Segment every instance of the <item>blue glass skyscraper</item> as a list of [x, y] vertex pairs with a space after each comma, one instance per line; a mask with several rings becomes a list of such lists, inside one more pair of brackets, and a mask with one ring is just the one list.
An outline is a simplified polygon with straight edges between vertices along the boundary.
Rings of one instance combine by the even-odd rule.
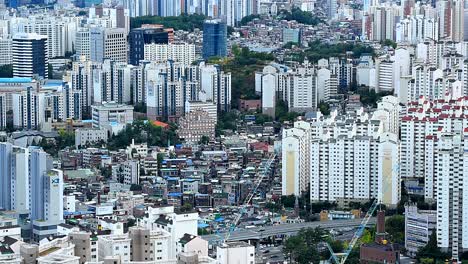
[[218, 19], [214, 20], [208, 20], [204, 22], [203, 29], [203, 58], [206, 59], [214, 56], [221, 57], [225, 57], [227, 54], [227, 27], [226, 23]]

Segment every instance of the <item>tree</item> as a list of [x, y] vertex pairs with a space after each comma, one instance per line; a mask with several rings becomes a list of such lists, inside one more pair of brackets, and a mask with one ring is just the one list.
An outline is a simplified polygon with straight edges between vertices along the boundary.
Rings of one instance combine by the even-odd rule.
[[147, 112], [147, 108], [145, 103], [141, 102], [134, 104], [134, 111], [136, 112], [145, 113]]
[[292, 122], [295, 121], [296, 118], [302, 114], [295, 112], [290, 112], [287, 105], [285, 101], [281, 100], [277, 100], [275, 110], [275, 117], [277, 121], [281, 122], [288, 121]]
[[432, 263], [436, 263], [438, 260], [441, 261], [445, 261], [446, 259], [450, 259], [450, 254], [442, 252], [440, 248], [437, 245], [436, 231], [433, 231], [426, 246], [423, 247], [419, 249], [416, 255], [417, 260], [425, 259], [426, 263], [430, 262], [429, 259], [432, 259]]
[[392, 242], [400, 244], [404, 244], [405, 240], [405, 219], [403, 215], [395, 215], [387, 218], [385, 222], [386, 231], [390, 236]]
[[300, 264], [319, 263], [320, 261], [320, 255], [317, 249], [319, 242], [323, 241], [326, 234], [321, 228], [308, 228], [306, 229], [301, 229], [297, 235], [289, 237], [284, 243], [283, 252], [288, 256], [290, 260]]
[[251, 14], [253, 15], [249, 15], [242, 18], [240, 22], [240, 25], [243, 26], [247, 25], [247, 24], [255, 19], [258, 19], [262, 16], [255, 14]]
[[324, 115], [326, 116], [330, 114], [330, 107], [328, 103], [324, 102], [320, 102], [319, 107], [320, 112]]
[[173, 124], [169, 124], [169, 128], [164, 129], [144, 120], [135, 120], [132, 124], [128, 124], [122, 131], [110, 138], [108, 144], [108, 148], [112, 150], [123, 148], [127, 147], [134, 139], [136, 143], [141, 143], [145, 142], [150, 146], [166, 146], [170, 143], [171, 144], [178, 144], [180, 141], [176, 132], [177, 127]]
[[137, 184], [131, 184], [130, 189], [130, 191], [135, 192], [140, 192], [144, 189], [143, 188], [141, 185]]
[[189, 212], [193, 211], [193, 205], [189, 203], [185, 203], [184, 205], [180, 207], [180, 212]]
[[204, 135], [203, 135], [198, 143], [201, 144], [205, 145], [209, 143], [210, 139], [208, 136]]
[[300, 23], [308, 25], [316, 25], [320, 23], [323, 23], [323, 20], [313, 15], [313, 13], [304, 11], [297, 7], [293, 7], [290, 12], [286, 10], [281, 10], [279, 17], [281, 19], [287, 20], [289, 21], [294, 20]]
[[112, 176], [112, 172], [111, 168], [107, 167], [103, 167], [102, 169], [101, 167], [101, 175], [106, 179], [110, 179]]
[[177, 31], [178, 30], [190, 31], [191, 33], [195, 29], [202, 29], [204, 21], [207, 17], [203, 15], [197, 14], [192, 14], [188, 15], [183, 13], [182, 15], [176, 16], [163, 17], [157, 16], [147, 16], [135, 17], [131, 18], [130, 22], [131, 28], [139, 28], [143, 24], [158, 24], [162, 25], [167, 28], [172, 28]]
[[360, 99], [361, 103], [367, 106], [377, 107], [377, 102], [383, 97], [389, 95], [393, 95], [393, 91], [387, 92], [383, 91], [383, 92], [376, 93], [375, 89], [370, 89], [367, 87], [363, 88], [359, 88], [356, 92], [360, 95]]
[[366, 54], [374, 55], [374, 50], [372, 46], [357, 42], [351, 43], [339, 42], [341, 43], [331, 44], [317, 40], [309, 43], [309, 48], [304, 52], [303, 56], [307, 57], [310, 62], [316, 62], [320, 59], [324, 58], [326, 59], [332, 57], [341, 57], [347, 55], [348, 52], [352, 52], [352, 58], [359, 58], [361, 55]]
[[392, 47], [394, 50], [397, 46], [397, 43], [389, 39], [385, 39], [387, 40], [381, 41], [381, 43], [382, 45]]
[[131, 218], [130, 217], [127, 221], [127, 227], [129, 228], [133, 226], [135, 226], [136, 222], [135, 219]]

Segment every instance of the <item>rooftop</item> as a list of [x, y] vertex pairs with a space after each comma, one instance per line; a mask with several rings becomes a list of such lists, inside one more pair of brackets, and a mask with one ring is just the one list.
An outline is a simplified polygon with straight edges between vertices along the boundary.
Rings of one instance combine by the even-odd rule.
[[0, 83], [29, 83], [33, 81], [33, 79], [31, 78], [26, 78], [17, 77], [13, 78], [0, 78]]

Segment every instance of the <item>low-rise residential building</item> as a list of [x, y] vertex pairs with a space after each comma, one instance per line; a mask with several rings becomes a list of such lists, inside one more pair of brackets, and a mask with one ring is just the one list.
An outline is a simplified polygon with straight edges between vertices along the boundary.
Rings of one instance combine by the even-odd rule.
[[238, 263], [255, 264], [255, 247], [245, 242], [229, 242], [217, 247], [217, 253], [216, 251], [217, 259], [218, 263], [223, 264], [234, 263]]
[[188, 234], [184, 234], [184, 235], [177, 243], [177, 253], [179, 254], [183, 252], [194, 252], [199, 256], [208, 256], [208, 241], [205, 240], [198, 236]]
[[37, 263], [40, 264], [80, 264], [79, 260], [81, 259], [78, 256], [70, 255], [55, 254], [51, 254], [46, 256], [37, 258]]
[[3, 237], [8, 236], [15, 239], [20, 239], [21, 235], [21, 229], [16, 218], [9, 217], [4, 215], [0, 215], [0, 241]]
[[410, 256], [415, 256], [419, 249], [427, 244], [429, 240], [431, 235], [434, 231], [436, 227], [437, 221], [437, 212], [434, 210], [418, 210], [417, 205], [405, 205], [405, 247], [407, 251]]
[[215, 139], [215, 133], [216, 119], [212, 118], [208, 112], [200, 109], [197, 109], [188, 113], [183, 117], [179, 118], [179, 127], [178, 129], [179, 137], [185, 140], [186, 143], [191, 144], [197, 144], [204, 136], [211, 140]]
[[89, 144], [93, 144], [103, 142], [103, 143], [107, 142], [108, 138], [108, 131], [105, 129], [98, 129], [94, 128], [96, 129], [77, 129], [75, 132], [75, 145], [77, 148], [83, 146], [85, 146]]
[[131, 240], [126, 233], [125, 235], [104, 235], [98, 237], [98, 260], [102, 261], [109, 256], [120, 256], [122, 262], [127, 262], [131, 261]]
[[92, 112], [93, 128], [103, 128], [108, 130], [113, 133], [117, 133], [127, 125], [133, 123], [133, 107], [129, 105], [119, 104], [112, 102], [105, 102], [100, 105], [92, 105]]
[[129, 230], [129, 236], [132, 241], [132, 257], [133, 261], [162, 261], [169, 261], [170, 237], [170, 233], [166, 231], [161, 229], [151, 230], [141, 227], [131, 227]]

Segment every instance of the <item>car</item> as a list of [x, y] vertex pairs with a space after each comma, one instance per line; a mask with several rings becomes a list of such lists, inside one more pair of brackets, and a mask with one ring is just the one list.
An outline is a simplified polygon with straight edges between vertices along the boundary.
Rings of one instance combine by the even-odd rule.
[[263, 253], [269, 253], [271, 251], [267, 249], [268, 250], [263, 251]]
[[258, 230], [260, 231], [258, 232], [261, 232], [266, 231], [264, 230], [266, 229], [262, 228]]
[[273, 255], [269, 258], [278, 258], [278, 256], [277, 255]]

